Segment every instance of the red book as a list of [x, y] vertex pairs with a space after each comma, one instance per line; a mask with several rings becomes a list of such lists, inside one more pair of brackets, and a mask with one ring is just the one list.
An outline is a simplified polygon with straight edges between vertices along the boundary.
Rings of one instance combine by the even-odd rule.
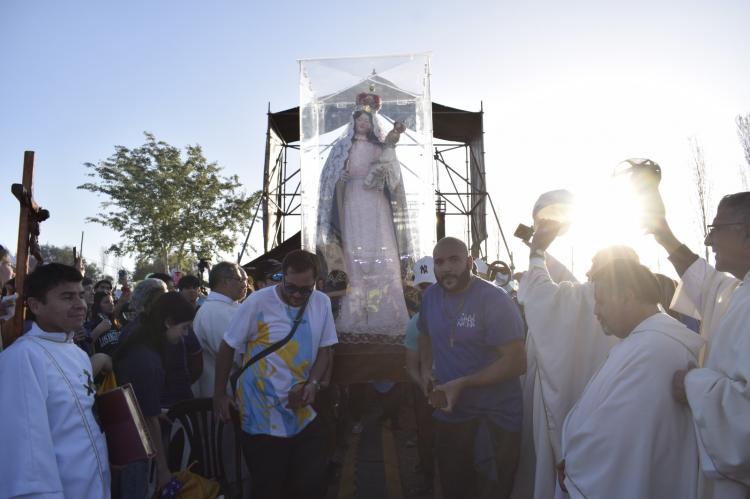
[[109, 460], [112, 465], [122, 466], [134, 462], [153, 458], [156, 452], [131, 384], [128, 383], [97, 396], [97, 402], [99, 417], [107, 441]]

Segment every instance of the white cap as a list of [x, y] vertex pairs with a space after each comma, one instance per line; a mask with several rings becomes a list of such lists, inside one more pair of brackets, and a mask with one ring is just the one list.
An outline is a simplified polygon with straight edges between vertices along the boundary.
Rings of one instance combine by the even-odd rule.
[[436, 279], [434, 273], [434, 267], [433, 258], [430, 256], [425, 256], [417, 261], [413, 266], [414, 280], [413, 285], [417, 286], [422, 283], [436, 284]]
[[566, 190], [556, 190], [544, 193], [538, 199], [533, 207], [532, 214], [535, 225], [541, 219], [549, 219], [557, 221], [564, 225], [569, 224], [574, 198], [573, 194]]
[[483, 260], [481, 259], [475, 259], [474, 263], [477, 273], [486, 278], [489, 268], [488, 264]]

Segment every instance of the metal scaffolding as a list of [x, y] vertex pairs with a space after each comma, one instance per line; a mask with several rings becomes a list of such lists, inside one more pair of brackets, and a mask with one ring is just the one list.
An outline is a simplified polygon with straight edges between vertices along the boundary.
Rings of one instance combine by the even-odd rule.
[[[465, 236], [474, 257], [489, 259], [487, 228], [486, 224], [488, 204], [501, 241], [508, 257], [509, 267], [514, 268], [513, 260], [495, 207], [486, 185], [486, 172], [484, 163], [483, 126], [483, 110], [473, 112], [456, 109], [433, 103], [433, 136], [437, 141], [434, 146], [434, 163], [436, 226], [436, 234], [438, 238], [445, 236], [446, 217], [465, 217]], [[299, 108], [294, 108], [272, 114], [269, 108], [262, 198], [261, 202], [264, 252], [269, 252], [293, 235], [288, 233], [288, 217], [301, 216], [301, 177], [299, 163], [290, 165], [290, 151], [299, 151]], [[246, 243], [255, 224], [254, 218], [248, 232]]]

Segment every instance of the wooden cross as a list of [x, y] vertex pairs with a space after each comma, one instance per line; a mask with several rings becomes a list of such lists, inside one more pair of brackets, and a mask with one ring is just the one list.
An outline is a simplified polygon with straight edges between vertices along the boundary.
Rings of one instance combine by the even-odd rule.
[[23, 171], [22, 184], [13, 184], [11, 190], [14, 196], [18, 199], [20, 206], [18, 240], [16, 258], [16, 271], [15, 284], [19, 297], [16, 301], [16, 306], [10, 338], [7, 338], [7, 346], [22, 334], [25, 315], [25, 305], [24, 286], [29, 264], [29, 254], [34, 255], [38, 265], [43, 263], [38, 241], [40, 223], [48, 219], [50, 215], [48, 210], [41, 208], [33, 198], [34, 151], [25, 151]]

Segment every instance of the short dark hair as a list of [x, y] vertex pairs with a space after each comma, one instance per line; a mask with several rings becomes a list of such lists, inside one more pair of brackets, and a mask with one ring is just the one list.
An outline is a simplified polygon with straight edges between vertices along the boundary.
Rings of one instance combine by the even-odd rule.
[[638, 302], [645, 304], [657, 304], [662, 302], [661, 288], [657, 279], [651, 271], [646, 267], [633, 260], [620, 258], [611, 261], [604, 265], [591, 276], [592, 282], [596, 285], [603, 285], [617, 293], [628, 290], [632, 292]]
[[2, 245], [0, 245], [0, 259], [5, 258], [6, 256], [10, 257], [10, 253], [9, 249]]
[[293, 250], [284, 257], [282, 264], [282, 272], [285, 274], [289, 273], [290, 269], [294, 273], [302, 273], [311, 270], [314, 278], [318, 276], [318, 266], [317, 257], [311, 253], [301, 249], [299, 250]]
[[200, 288], [201, 282], [199, 278], [195, 276], [191, 275], [184, 275], [179, 281], [178, 288], [179, 290], [186, 289], [191, 288], [189, 289]]
[[84, 277], [82, 281], [82, 286], [93, 285], [93, 280], [89, 277]]
[[240, 269], [239, 265], [233, 262], [223, 261], [218, 263], [212, 267], [209, 273], [209, 288], [214, 289], [220, 285], [221, 281], [232, 277], [234, 271]]
[[162, 281], [166, 284], [172, 283], [174, 282], [172, 277], [165, 273], [153, 273], [148, 276], [150, 278], [158, 279]]
[[113, 286], [112, 282], [106, 279], [102, 279], [98, 281], [97, 281], [93, 288], [95, 288], [99, 287], [101, 284], [105, 284], [109, 286], [110, 288], [110, 290]]
[[729, 209], [735, 214], [739, 215], [741, 219], [736, 221], [741, 222], [745, 222], [750, 223], [750, 191], [746, 191], [727, 195], [723, 197], [719, 203], [719, 208]]
[[52, 289], [62, 284], [71, 283], [80, 283], [84, 278], [77, 269], [71, 266], [59, 263], [48, 263], [38, 267], [26, 277], [24, 288], [24, 293], [26, 298], [36, 298], [45, 304], [47, 293]]

